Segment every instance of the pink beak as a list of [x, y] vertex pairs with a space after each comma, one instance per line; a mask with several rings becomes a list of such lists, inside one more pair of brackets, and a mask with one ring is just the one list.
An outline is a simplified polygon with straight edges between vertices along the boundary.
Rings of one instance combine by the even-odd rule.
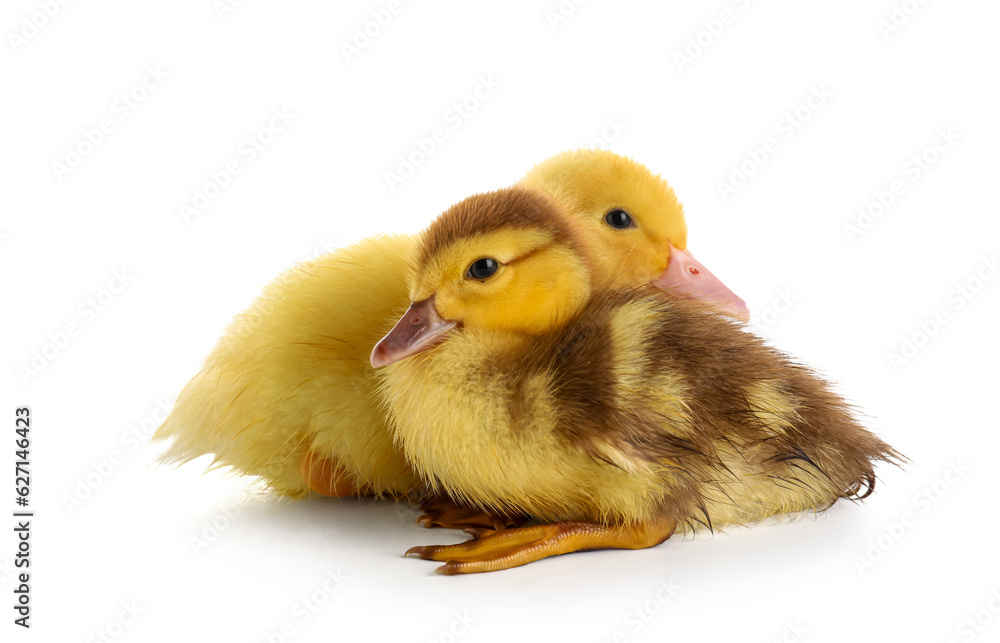
[[652, 282], [657, 287], [678, 296], [703, 301], [716, 307], [723, 314], [744, 322], [749, 322], [749, 311], [745, 302], [726, 286], [712, 273], [686, 250], [681, 250], [668, 243], [670, 247], [669, 265], [663, 274]]
[[442, 319], [437, 312], [434, 303], [434, 297], [432, 296], [422, 301], [411, 303], [410, 307], [389, 333], [376, 344], [371, 354], [370, 360], [373, 367], [379, 368], [393, 363], [432, 347], [444, 340], [446, 334], [458, 323]]

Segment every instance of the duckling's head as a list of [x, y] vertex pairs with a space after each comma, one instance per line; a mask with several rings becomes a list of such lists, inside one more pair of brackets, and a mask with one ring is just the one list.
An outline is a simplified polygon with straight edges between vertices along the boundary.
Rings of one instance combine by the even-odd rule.
[[522, 184], [542, 190], [566, 205], [601, 252], [595, 254], [592, 269], [596, 283], [613, 287], [629, 287], [650, 282], [674, 294], [702, 300], [717, 306], [723, 312], [745, 322], [748, 318], [747, 305], [687, 251], [687, 229], [683, 209], [671, 187], [664, 180], [644, 166], [628, 158], [605, 150], [583, 149], [557, 155], [536, 166], [522, 180]]
[[463, 332], [483, 332], [506, 337], [538, 335], [560, 327], [581, 310], [590, 297], [589, 249], [561, 206], [541, 191], [523, 187], [513, 187], [471, 197], [451, 207], [424, 232], [409, 292], [413, 304], [388, 335], [375, 346], [371, 358], [372, 366], [381, 367], [436, 345], [454, 328], [461, 325]]

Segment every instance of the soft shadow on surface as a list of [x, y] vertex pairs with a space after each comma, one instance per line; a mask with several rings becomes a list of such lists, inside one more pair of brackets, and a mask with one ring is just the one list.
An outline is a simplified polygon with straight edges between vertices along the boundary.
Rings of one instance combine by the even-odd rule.
[[[637, 551], [611, 550], [568, 554], [500, 572], [453, 578], [433, 575], [438, 563], [402, 557], [411, 546], [461, 542], [468, 537], [459, 530], [428, 529], [414, 522], [420, 512], [409, 504], [383, 500], [321, 498], [290, 500], [251, 491], [246, 481], [192, 472], [162, 470], [146, 473], [131, 486], [143, 499], [136, 512], [150, 520], [136, 524], [130, 541], [158, 554], [140, 566], [124, 565], [107, 582], [129, 587], [144, 604], [164, 606], [147, 620], [151, 629], [171, 628], [173, 615], [187, 605], [197, 605], [191, 618], [210, 624], [210, 633], [229, 640], [235, 635], [251, 641], [291, 623], [299, 640], [327, 640], [342, 632], [368, 632], [374, 622], [405, 640], [436, 640], [462, 619], [472, 619], [470, 642], [509, 628], [511, 618], [558, 630], [557, 640], [622, 640], [652, 640], [676, 631], [693, 632], [705, 627], [707, 614], [726, 613], [727, 621], [710, 625], [740, 631], [750, 640], [780, 640], [786, 621], [800, 619], [808, 628], [823, 622], [827, 608], [859, 583], [851, 560], [885, 518], [877, 503], [839, 503], [826, 514], [800, 516], [794, 521], [673, 538], [656, 547]], [[205, 548], [195, 551], [191, 543], [213, 524], [222, 527]], [[886, 577], [904, 553], [877, 569]], [[314, 611], [301, 610], [316, 597], [325, 602]], [[103, 578], [96, 562], [84, 578]], [[392, 618], [373, 617], [377, 613], [392, 613]]]

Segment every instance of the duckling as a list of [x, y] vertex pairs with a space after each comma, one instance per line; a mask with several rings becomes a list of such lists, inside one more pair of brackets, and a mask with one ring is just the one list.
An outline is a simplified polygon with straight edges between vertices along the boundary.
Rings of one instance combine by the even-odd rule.
[[503, 531], [471, 530], [474, 539], [457, 545], [416, 547], [406, 553], [445, 563], [438, 571], [451, 575], [507, 569], [558, 554], [601, 548], [644, 548], [658, 545], [679, 530], [750, 524], [775, 515], [826, 508], [841, 498], [864, 498], [875, 488], [874, 461], [900, 462], [901, 455], [854, 420], [848, 405], [817, 376], [701, 302], [664, 296], [650, 287], [607, 289], [593, 278], [597, 248], [560, 203], [541, 192], [515, 187], [469, 198], [443, 213], [423, 235], [410, 283], [410, 309], [372, 351], [371, 364], [381, 369], [382, 393], [395, 435], [408, 461], [430, 488], [489, 512], [525, 514], [542, 523]]

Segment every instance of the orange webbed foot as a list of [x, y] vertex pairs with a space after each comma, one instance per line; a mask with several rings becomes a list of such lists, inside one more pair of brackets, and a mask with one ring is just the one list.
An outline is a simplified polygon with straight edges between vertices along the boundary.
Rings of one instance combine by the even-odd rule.
[[582, 521], [569, 521], [497, 531], [471, 529], [470, 533], [481, 535], [466, 542], [454, 545], [420, 546], [409, 549], [405, 554], [446, 563], [435, 572], [450, 575], [496, 571], [519, 566], [548, 557], [572, 552], [611, 548], [640, 549], [658, 545], [670, 537], [676, 528], [676, 519], [658, 519], [649, 523], [633, 525], [606, 525]]
[[332, 497], [341, 497], [362, 496], [368, 494], [354, 485], [344, 473], [339, 463], [336, 459], [323, 456], [311, 451], [306, 451], [300, 456], [298, 464], [300, 476], [313, 492], [322, 495]]

